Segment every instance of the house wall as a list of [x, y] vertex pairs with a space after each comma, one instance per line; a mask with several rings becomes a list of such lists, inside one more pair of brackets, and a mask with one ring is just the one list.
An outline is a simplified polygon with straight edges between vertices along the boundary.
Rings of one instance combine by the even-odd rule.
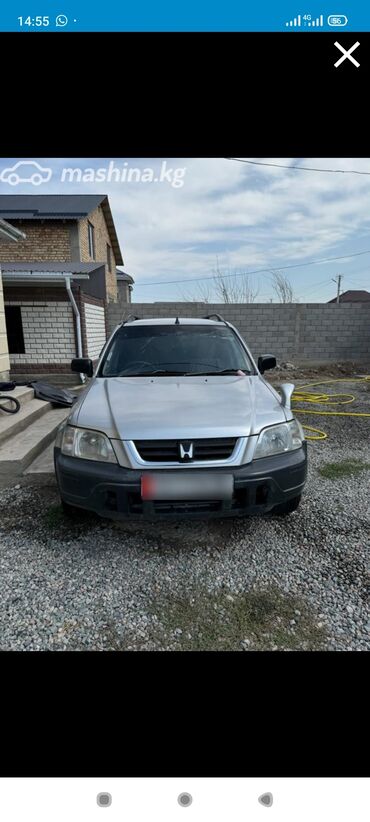
[[64, 289], [42, 288], [30, 290], [14, 287], [5, 289], [5, 305], [21, 305], [21, 311], [25, 349], [25, 353], [19, 354], [9, 353], [11, 374], [15, 376], [21, 374], [48, 374], [71, 373], [70, 366], [71, 359], [76, 355], [75, 325], [72, 307]]
[[8, 380], [10, 364], [8, 352], [6, 328], [5, 320], [3, 292], [1, 272], [0, 270], [0, 380]]
[[130, 288], [129, 283], [119, 280], [117, 282], [117, 297], [119, 303], [131, 303], [131, 292]]
[[87, 354], [93, 361], [99, 357], [100, 352], [106, 341], [105, 324], [105, 318], [104, 307], [85, 303], [85, 315], [87, 342]]
[[95, 298], [80, 291], [76, 299], [79, 308], [81, 319], [82, 344], [83, 348], [83, 356], [91, 358], [95, 363], [99, 357], [100, 352], [107, 339], [106, 308], [105, 302], [101, 299]]
[[[105, 264], [105, 269], [107, 293], [109, 301], [115, 301], [117, 297], [116, 264], [114, 253], [109, 235], [102, 208], [100, 206], [87, 216], [89, 217], [79, 221], [79, 241], [81, 257], [81, 261], [86, 262], [93, 261], [89, 254], [88, 231], [88, 221], [94, 226], [95, 232], [95, 255], [96, 261], [101, 262]], [[107, 259], [107, 242], [111, 247], [112, 272], [108, 272]]]
[[[2, 241], [0, 245], [0, 262], [69, 262], [73, 261], [90, 262], [94, 260], [89, 256], [88, 235], [88, 220], [95, 228], [95, 261], [104, 264], [106, 286], [108, 299], [115, 301], [117, 297], [116, 262], [103, 211], [100, 206], [84, 219], [65, 221], [44, 220], [44, 222], [33, 220], [11, 221], [14, 225], [19, 227], [26, 233], [26, 238], [15, 243], [11, 241]], [[108, 272], [107, 259], [107, 243], [111, 246], [112, 271]]]
[[108, 305], [108, 327], [110, 331], [122, 321], [122, 317], [132, 313], [140, 317], [201, 317], [215, 312], [220, 314], [237, 328], [245, 339], [255, 358], [262, 354], [270, 353], [276, 356], [279, 361], [289, 360], [297, 364], [329, 363], [339, 361], [352, 361], [370, 363], [370, 303], [314, 304], [214, 304], [183, 302], [133, 303], [129, 306], [121, 301]]
[[21, 223], [13, 220], [12, 224], [25, 232], [26, 238], [14, 243], [14, 241], [2, 241], [0, 245], [0, 262], [43, 262], [47, 261], [58, 262], [71, 262], [71, 238], [74, 222], [69, 220], [65, 223], [60, 221], [46, 220], [42, 223], [34, 220], [22, 220]]

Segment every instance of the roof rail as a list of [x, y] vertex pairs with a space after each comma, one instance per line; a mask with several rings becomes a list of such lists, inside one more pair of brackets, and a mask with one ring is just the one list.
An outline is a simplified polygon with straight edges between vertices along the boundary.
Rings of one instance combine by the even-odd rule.
[[141, 318], [135, 315], [131, 314], [125, 319], [122, 319], [122, 325], [126, 324], [127, 323], [132, 322], [136, 320], [140, 320]]
[[215, 318], [220, 322], [227, 324], [227, 322], [220, 314], [215, 313], [208, 315], [207, 315], [201, 318], [204, 319], [210, 319]]

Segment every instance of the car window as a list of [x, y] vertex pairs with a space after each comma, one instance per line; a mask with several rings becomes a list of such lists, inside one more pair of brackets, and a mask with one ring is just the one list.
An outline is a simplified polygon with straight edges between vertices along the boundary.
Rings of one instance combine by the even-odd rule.
[[255, 371], [248, 355], [233, 330], [227, 327], [211, 326], [179, 325], [136, 326], [124, 326], [116, 333], [100, 367], [99, 376], [118, 376], [143, 375], [160, 369], [182, 373], [193, 373], [202, 372], [209, 373], [227, 370], [241, 370], [251, 373]]

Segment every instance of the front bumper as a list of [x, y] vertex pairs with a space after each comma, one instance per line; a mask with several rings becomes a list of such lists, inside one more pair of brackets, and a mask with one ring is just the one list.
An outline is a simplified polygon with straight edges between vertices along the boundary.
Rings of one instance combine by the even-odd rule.
[[[302, 447], [295, 451], [258, 460], [236, 468], [200, 469], [181, 469], [183, 474], [196, 471], [197, 475], [222, 472], [232, 473], [234, 477], [234, 494], [230, 501], [199, 500], [177, 501], [143, 501], [141, 497], [141, 477], [146, 471], [127, 469], [115, 464], [95, 462], [63, 455], [58, 447], [53, 450], [57, 480], [61, 497], [67, 503], [112, 519], [136, 519], [211, 518], [266, 513], [275, 506], [299, 495], [303, 490], [307, 473], [307, 447], [305, 442]], [[155, 470], [148, 473], [155, 474]]]

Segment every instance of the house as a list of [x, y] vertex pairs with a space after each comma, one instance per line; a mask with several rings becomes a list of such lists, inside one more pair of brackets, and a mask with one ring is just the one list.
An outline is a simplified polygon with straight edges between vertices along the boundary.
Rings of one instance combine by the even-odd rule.
[[[106, 195], [0, 195], [0, 219], [10, 226], [10, 230], [23, 233], [17, 242], [5, 237], [0, 244], [0, 259], [11, 377], [15, 379], [51, 379], [55, 382], [70, 382], [72, 378], [69, 361], [76, 356], [87, 356], [96, 361], [106, 340], [106, 303], [118, 301], [117, 265], [123, 265], [122, 255], [108, 199]], [[130, 301], [133, 278], [128, 275], [122, 275], [128, 303]]]
[[[339, 300], [340, 303], [345, 302], [370, 302], [370, 292], [363, 290], [347, 290], [340, 295]], [[337, 303], [337, 297], [328, 301], [328, 303]]]
[[116, 274], [117, 274], [117, 278], [118, 300], [120, 303], [131, 302], [131, 295], [133, 288], [134, 279], [128, 273], [120, 271], [121, 270], [117, 269]]

